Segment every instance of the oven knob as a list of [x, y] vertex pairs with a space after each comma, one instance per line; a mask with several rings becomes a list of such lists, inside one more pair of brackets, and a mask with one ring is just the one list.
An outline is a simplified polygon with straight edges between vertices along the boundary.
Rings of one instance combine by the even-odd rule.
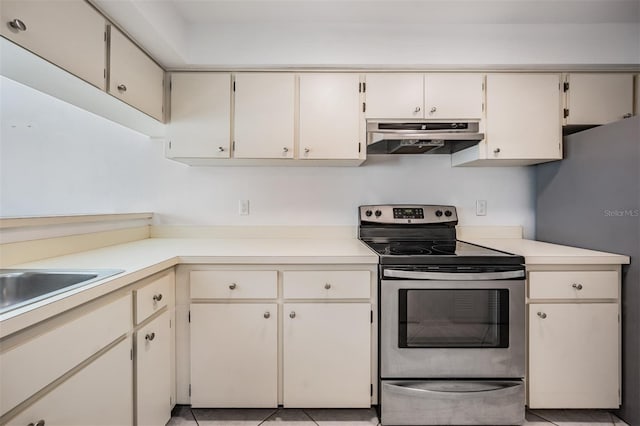
[[378, 217], [379, 217], [383, 214], [382, 213], [380, 210], [376, 210], [375, 212], [375, 216]]
[[366, 216], [369, 217], [372, 215], [372, 211], [370, 210], [366, 210], [365, 213]]
[[444, 213], [440, 210], [436, 210], [435, 214], [437, 217], [441, 217], [443, 214]]
[[446, 210], [444, 214], [445, 214], [446, 217], [450, 217], [452, 216], [452, 212], [450, 210]]

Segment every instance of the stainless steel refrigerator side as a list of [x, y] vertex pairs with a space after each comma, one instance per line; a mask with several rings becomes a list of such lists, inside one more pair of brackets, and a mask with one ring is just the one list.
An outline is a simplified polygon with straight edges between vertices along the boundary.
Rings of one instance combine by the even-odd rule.
[[640, 367], [640, 117], [636, 116], [568, 136], [564, 139], [565, 160], [536, 166], [536, 240], [622, 254], [631, 256], [631, 265], [623, 265], [622, 302], [622, 331], [623, 335], [622, 374], [622, 407], [616, 414], [630, 424], [640, 424]]

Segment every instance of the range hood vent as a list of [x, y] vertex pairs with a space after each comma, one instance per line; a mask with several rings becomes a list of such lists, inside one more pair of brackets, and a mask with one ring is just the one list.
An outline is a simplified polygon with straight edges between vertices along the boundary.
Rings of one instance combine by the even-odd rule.
[[367, 123], [367, 154], [451, 154], [475, 145], [484, 139], [484, 134], [479, 132], [479, 121], [436, 121], [389, 122], [371, 121]]

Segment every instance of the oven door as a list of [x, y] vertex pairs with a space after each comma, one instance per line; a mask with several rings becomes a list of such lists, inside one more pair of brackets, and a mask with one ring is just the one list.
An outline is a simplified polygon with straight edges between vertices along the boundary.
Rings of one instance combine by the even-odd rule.
[[449, 277], [445, 280], [382, 280], [380, 300], [381, 306], [380, 329], [381, 379], [454, 378], [524, 378], [525, 362], [525, 300], [523, 279], [491, 280], [453, 280]]

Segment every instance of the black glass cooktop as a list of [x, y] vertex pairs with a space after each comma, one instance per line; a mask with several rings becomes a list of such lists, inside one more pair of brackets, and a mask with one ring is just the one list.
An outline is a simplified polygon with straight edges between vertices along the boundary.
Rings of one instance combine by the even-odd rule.
[[378, 253], [382, 264], [423, 264], [450, 263], [461, 264], [465, 263], [474, 264], [489, 262], [496, 263], [511, 264], [522, 263], [523, 259], [519, 256], [456, 240], [427, 240], [419, 241], [364, 242]]

